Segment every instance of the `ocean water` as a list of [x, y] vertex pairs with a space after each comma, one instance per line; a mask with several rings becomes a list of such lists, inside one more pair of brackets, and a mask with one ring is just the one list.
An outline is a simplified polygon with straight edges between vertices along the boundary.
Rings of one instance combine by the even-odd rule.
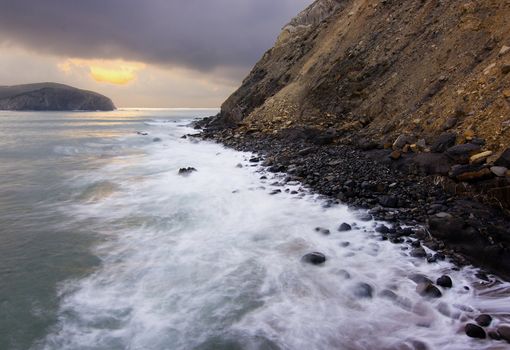
[[[490, 283], [477, 280], [474, 268], [455, 269], [448, 261], [432, 264], [410, 257], [405, 247], [380, 240], [374, 230], [377, 223], [360, 221], [358, 212], [341, 205], [331, 206], [296, 183], [284, 183], [284, 174], [267, 174], [263, 168], [249, 162], [251, 155], [227, 149], [220, 145], [182, 136], [193, 131], [188, 125], [193, 118], [213, 115], [216, 110], [126, 110], [105, 113], [24, 113], [0, 112], [0, 313], [0, 349], [353, 349], [488, 349], [505, 343], [466, 338], [463, 330], [465, 322], [485, 311], [495, 316], [494, 325], [510, 321], [509, 285], [492, 276]], [[434, 279], [445, 273], [451, 276], [455, 286], [438, 299], [424, 299], [415, 292], [416, 284], [407, 277], [418, 272]], [[321, 251], [329, 258], [323, 266], [305, 265], [300, 260], [304, 253]], [[195, 167], [197, 171], [186, 177], [177, 175], [181, 167]], [[342, 221], [353, 225], [353, 231], [337, 232]], [[330, 236], [316, 232], [316, 226], [330, 229]], [[396, 300], [387, 297], [389, 289], [398, 296]], [[282, 193], [269, 195], [274, 189], [282, 189]]]

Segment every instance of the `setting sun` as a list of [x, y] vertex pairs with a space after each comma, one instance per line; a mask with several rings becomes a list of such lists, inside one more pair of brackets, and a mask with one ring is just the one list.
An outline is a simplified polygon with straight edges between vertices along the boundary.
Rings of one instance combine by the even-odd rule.
[[137, 72], [145, 68], [145, 64], [137, 62], [131, 62], [120, 60], [93, 60], [73, 59], [69, 59], [59, 65], [59, 68], [66, 73], [70, 73], [75, 69], [84, 68], [88, 69], [88, 73], [95, 81], [119, 85], [124, 85], [129, 83], [136, 79], [137, 75]]

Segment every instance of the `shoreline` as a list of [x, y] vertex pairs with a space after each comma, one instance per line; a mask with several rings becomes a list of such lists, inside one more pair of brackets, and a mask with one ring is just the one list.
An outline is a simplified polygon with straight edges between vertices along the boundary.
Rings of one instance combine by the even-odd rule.
[[[510, 225], [510, 220], [504, 211], [460, 194], [451, 193], [444, 177], [407, 172], [402, 162], [393, 162], [390, 158], [392, 150], [372, 148], [368, 150], [349, 145], [311, 142], [291, 134], [274, 134], [248, 133], [231, 128], [211, 128], [199, 122], [194, 127], [202, 131], [195, 136], [220, 143], [235, 150], [253, 152], [260, 156], [260, 161], [272, 173], [287, 173], [286, 181], [299, 181], [316, 193], [327, 196], [332, 203], [341, 203], [357, 209], [367, 209], [373, 219], [392, 223], [396, 229], [391, 229], [383, 225], [377, 228], [383, 239], [396, 244], [409, 241], [409, 237], [417, 239], [421, 244], [415, 244], [411, 254], [424, 258], [431, 264], [448, 256], [456, 265], [463, 266], [471, 264], [483, 271], [480, 275], [481, 280], [487, 280], [486, 273], [493, 273], [506, 280], [510, 281], [510, 255], [508, 249], [507, 229]], [[426, 254], [421, 245], [436, 251], [435, 255]]]

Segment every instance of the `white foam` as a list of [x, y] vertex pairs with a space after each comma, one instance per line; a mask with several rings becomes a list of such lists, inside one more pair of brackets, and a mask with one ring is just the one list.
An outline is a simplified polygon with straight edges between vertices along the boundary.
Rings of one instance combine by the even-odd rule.
[[[449, 262], [431, 264], [407, 256], [400, 246], [378, 240], [371, 223], [357, 222], [356, 213], [341, 205], [325, 208], [316, 196], [308, 195], [303, 198], [286, 193], [270, 196], [272, 180], [260, 181], [261, 174], [246, 161], [250, 155], [228, 150], [216, 144], [179, 139], [181, 135], [192, 130], [178, 127], [178, 123], [150, 123], [146, 124], [151, 137], [160, 137], [162, 142], [144, 145], [146, 156], [136, 161], [117, 162], [73, 181], [107, 181], [118, 190], [96, 200], [65, 207], [77, 220], [87, 222], [91, 231], [102, 234], [105, 239], [95, 251], [103, 263], [95, 273], [81, 280], [66, 282], [61, 288], [62, 299], [58, 325], [36, 348], [55, 349], [225, 349], [235, 343], [245, 349], [389, 349], [418, 339], [435, 349], [486, 349], [491, 342], [468, 339], [463, 333], [463, 317], [475, 315], [481, 310], [510, 312], [507, 296], [508, 284], [493, 286], [490, 290], [473, 287], [475, 269], [452, 271]], [[405, 277], [413, 273], [422, 273], [434, 279], [446, 272], [453, 278], [455, 288], [443, 291], [443, 298], [426, 301], [415, 292], [415, 283]], [[323, 267], [304, 265], [299, 261], [302, 255], [314, 251], [324, 252], [328, 259]], [[373, 299], [361, 299], [354, 296], [353, 289], [360, 281], [374, 287]], [[377, 296], [383, 289], [393, 289], [401, 298], [399, 303]], [[342, 233], [335, 230], [341, 222], [356, 223], [356, 230]], [[187, 177], [176, 175], [180, 167], [195, 167], [199, 171]], [[455, 315], [456, 319], [445, 316], [437, 310], [441, 303]], [[332, 235], [324, 236], [313, 229], [318, 226], [330, 229]], [[474, 309], [468, 313], [453, 305], [462, 305]], [[353, 277], [346, 279], [344, 269]], [[344, 248], [341, 243], [349, 241], [350, 245]]]

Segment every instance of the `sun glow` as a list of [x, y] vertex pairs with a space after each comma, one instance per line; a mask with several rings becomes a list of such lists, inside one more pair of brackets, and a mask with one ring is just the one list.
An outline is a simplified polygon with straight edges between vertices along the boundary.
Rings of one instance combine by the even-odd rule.
[[132, 62], [121, 60], [96, 60], [74, 59], [68, 59], [58, 65], [59, 69], [68, 74], [70, 74], [77, 69], [86, 69], [91, 78], [98, 82], [108, 83], [118, 85], [125, 85], [135, 80], [139, 71], [144, 69], [146, 65], [139, 62]]

